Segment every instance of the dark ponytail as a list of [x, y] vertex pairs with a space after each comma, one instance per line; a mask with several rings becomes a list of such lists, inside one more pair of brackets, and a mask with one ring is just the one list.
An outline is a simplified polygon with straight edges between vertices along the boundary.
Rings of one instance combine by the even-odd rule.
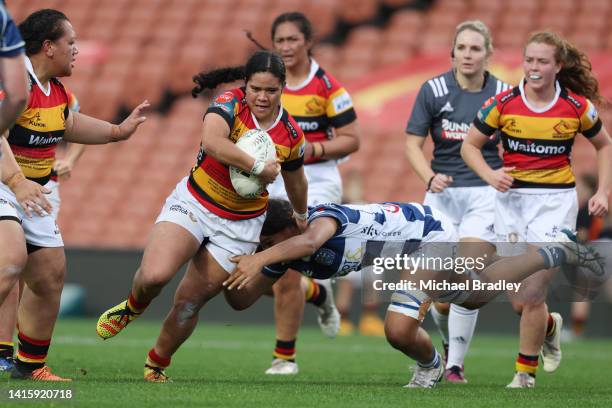
[[245, 66], [235, 66], [237, 67], [221, 68], [206, 72], [201, 72], [193, 77], [193, 82], [197, 84], [192, 90], [192, 96], [195, 98], [203, 91], [207, 89], [211, 90], [223, 83], [227, 83], [245, 79]]
[[221, 84], [242, 80], [246, 82], [255, 74], [261, 72], [268, 72], [278, 78], [284, 88], [286, 78], [285, 65], [280, 56], [274, 52], [261, 50], [252, 54], [245, 66], [223, 68], [197, 74], [193, 77], [193, 81], [197, 84], [192, 90], [192, 95], [194, 98], [205, 89], [214, 89]]
[[256, 46], [261, 50], [269, 50], [264, 46], [253, 36], [252, 32], [248, 30], [244, 30], [246, 37]]

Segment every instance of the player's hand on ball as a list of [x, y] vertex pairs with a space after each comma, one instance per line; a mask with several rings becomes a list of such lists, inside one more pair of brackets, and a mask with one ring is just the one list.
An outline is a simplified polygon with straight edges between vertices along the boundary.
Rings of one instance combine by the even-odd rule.
[[270, 160], [266, 162], [263, 170], [258, 176], [265, 184], [269, 184], [273, 182], [276, 178], [280, 172], [281, 167], [279, 163], [275, 160]]
[[246, 286], [256, 275], [260, 273], [263, 266], [258, 262], [255, 255], [242, 255], [238, 256], [234, 256], [229, 259], [237, 265], [234, 271], [227, 280], [222, 283], [229, 291], [235, 288], [239, 290]]
[[130, 114], [119, 126], [119, 133], [114, 141], [125, 140], [129, 138], [136, 130], [140, 124], [146, 120], [146, 117], [142, 115], [142, 110], [143, 110], [151, 105], [146, 99], [134, 109]]

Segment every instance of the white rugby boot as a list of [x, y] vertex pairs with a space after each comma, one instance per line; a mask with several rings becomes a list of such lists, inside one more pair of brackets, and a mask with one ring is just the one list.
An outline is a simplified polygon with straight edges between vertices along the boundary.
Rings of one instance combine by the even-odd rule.
[[542, 347], [541, 354], [543, 362], [543, 367], [546, 372], [554, 372], [560, 364], [562, 356], [561, 345], [561, 331], [563, 323], [562, 316], [558, 313], [549, 313], [555, 322], [555, 329], [552, 335], [546, 336]]
[[275, 358], [272, 362], [271, 367], [266, 370], [264, 374], [271, 375], [296, 375], [299, 371], [297, 363], [286, 360]]
[[315, 282], [326, 289], [326, 300], [322, 305], [318, 307], [318, 313], [319, 315], [317, 319], [322, 332], [326, 336], [332, 338], [336, 337], [340, 329], [341, 316], [335, 304], [334, 299], [333, 289], [331, 284], [331, 280], [327, 279], [328, 280], [318, 280]]
[[522, 372], [516, 372], [512, 381], [512, 382], [507, 385], [506, 388], [531, 388], [535, 387], [535, 378], [526, 373]]

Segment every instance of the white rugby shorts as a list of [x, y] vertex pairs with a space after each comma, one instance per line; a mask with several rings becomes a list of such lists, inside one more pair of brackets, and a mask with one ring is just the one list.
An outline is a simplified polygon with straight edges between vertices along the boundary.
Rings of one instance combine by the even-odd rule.
[[205, 247], [219, 264], [229, 273], [233, 272], [235, 264], [228, 259], [235, 255], [253, 254], [258, 244], [260, 234], [265, 218], [265, 213], [258, 217], [244, 220], [232, 220], [221, 217], [211, 212], [199, 203], [187, 188], [187, 177], [185, 177], [177, 185], [166, 201], [156, 222], [171, 222], [182, 227], [191, 233], [201, 245], [206, 240]]
[[476, 238], [493, 243], [497, 239], [494, 231], [495, 211], [495, 190], [489, 186], [480, 186], [476, 187], [450, 187], [439, 193], [426, 192], [424, 203], [442, 211], [451, 221], [457, 230], [459, 238]]
[[44, 186], [52, 192], [45, 196], [52, 206], [52, 210], [51, 215], [57, 220], [59, 213], [60, 209], [61, 201], [59, 190], [59, 182], [51, 180]]
[[526, 251], [526, 243], [536, 244], [553, 241], [557, 233], [563, 228], [575, 230], [578, 211], [578, 201], [575, 188], [569, 189], [513, 189], [505, 193], [497, 192], [495, 203], [495, 229], [497, 236], [497, 251], [500, 256], [510, 256], [522, 254]]
[[[57, 226], [55, 217], [51, 214], [47, 214], [43, 216], [39, 216], [35, 212], [31, 211], [31, 218], [27, 217], [12, 191], [4, 184], [0, 182], [0, 219], [12, 218], [20, 222], [24, 231], [26, 242], [32, 245], [45, 248], [50, 247], [63, 247], [64, 243], [58, 226]], [[48, 182], [45, 187], [49, 188]]]

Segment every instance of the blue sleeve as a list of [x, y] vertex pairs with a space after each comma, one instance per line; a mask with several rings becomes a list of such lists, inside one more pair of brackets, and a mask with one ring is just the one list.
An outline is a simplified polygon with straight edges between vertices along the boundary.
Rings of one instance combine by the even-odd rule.
[[434, 97], [432, 89], [427, 82], [422, 85], [416, 98], [411, 115], [406, 128], [406, 133], [414, 134], [414, 135], [426, 137], [428, 134], [431, 127], [434, 115], [433, 112]]
[[0, 4], [0, 11], [2, 27], [2, 33], [0, 45], [0, 57], [13, 57], [24, 53], [24, 48], [25, 44], [18, 29], [6, 8], [4, 4]]
[[342, 232], [350, 221], [349, 214], [346, 213], [345, 209], [341, 206], [334, 204], [323, 204], [314, 207], [309, 210], [310, 214], [308, 220], [309, 224], [316, 219], [324, 217], [333, 218], [338, 224], [338, 228], [335, 234], [338, 234]]
[[266, 266], [261, 270], [264, 275], [273, 279], [277, 279], [283, 276], [286, 272], [290, 265], [281, 263], [277, 263], [272, 265]]

